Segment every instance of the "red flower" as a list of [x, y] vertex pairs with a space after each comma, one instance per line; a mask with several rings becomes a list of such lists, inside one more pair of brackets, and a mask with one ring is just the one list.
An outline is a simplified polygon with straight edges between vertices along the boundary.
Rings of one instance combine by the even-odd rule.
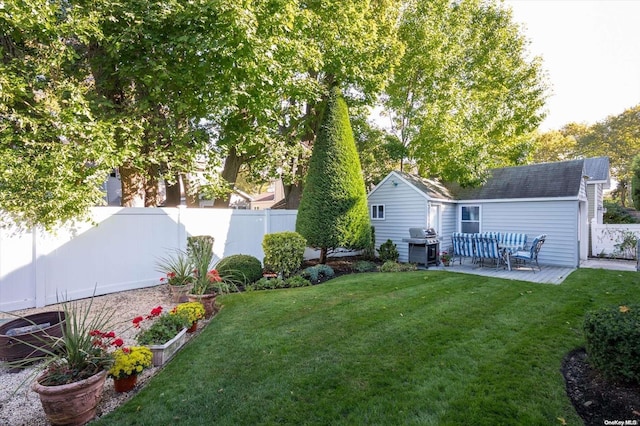
[[160, 281], [162, 282], [167, 278], [163, 277], [159, 279], [161, 280]]
[[175, 277], [176, 276], [175, 272], [168, 272], [167, 275], [168, 278], [171, 279]]
[[221, 282], [222, 280], [217, 270], [215, 269], [213, 269], [207, 273], [207, 277], [210, 282]]
[[115, 337], [115, 332], [113, 331], [111, 331], [105, 334], [103, 334], [103, 337], [108, 338], [115, 338], [116, 336]]
[[129, 349], [131, 348], [124, 348], [122, 349], [123, 353], [128, 354], [129, 354], [131, 350]]
[[90, 336], [102, 336], [102, 332], [98, 330], [93, 330], [89, 332]]
[[112, 345], [117, 347], [121, 347], [124, 343], [123, 339], [119, 338], [116, 338], [112, 343]]
[[141, 316], [137, 316], [139, 317], [135, 317], [132, 321], [135, 328], [139, 328], [140, 326], [140, 322], [142, 322], [144, 318]]
[[150, 314], [147, 318], [155, 317], [160, 315], [161, 314], [163, 309], [162, 306], [157, 306], [157, 307], [151, 310]]

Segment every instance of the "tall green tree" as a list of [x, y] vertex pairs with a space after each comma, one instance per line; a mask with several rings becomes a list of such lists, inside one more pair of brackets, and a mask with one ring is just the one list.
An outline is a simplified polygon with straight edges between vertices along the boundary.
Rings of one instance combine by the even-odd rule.
[[322, 119], [317, 140], [313, 149], [296, 223], [296, 231], [306, 238], [309, 246], [320, 249], [320, 263], [325, 263], [328, 253], [339, 247], [358, 249], [362, 249], [368, 246], [371, 240], [371, 232], [365, 188], [361, 169], [350, 123], [347, 106], [341, 95], [340, 89], [336, 87], [331, 90]]
[[625, 206], [628, 198], [632, 175], [632, 164], [635, 154], [640, 152], [640, 105], [624, 110], [620, 115], [611, 116], [589, 127], [587, 132], [578, 138], [578, 149], [583, 156], [608, 156], [610, 160], [611, 174], [618, 182], [618, 192], [622, 206]]
[[562, 131], [555, 130], [543, 133], [535, 133], [533, 136], [535, 140], [531, 156], [533, 162], [537, 163], [569, 160], [575, 158], [577, 154], [577, 141], [575, 137], [571, 135], [563, 135]]
[[632, 199], [634, 206], [635, 210], [640, 210], [640, 155], [636, 155], [633, 160], [631, 167], [632, 175], [631, 183], [632, 193]]
[[50, 230], [62, 222], [85, 216], [90, 206], [101, 204], [104, 195], [101, 191], [101, 185], [117, 162], [117, 150], [113, 142], [113, 130], [108, 124], [97, 121], [92, 107], [94, 99], [91, 80], [81, 48], [91, 40], [100, 37], [100, 29], [96, 18], [79, 5], [72, 7], [66, 2], [42, 0], [26, 0], [19, 2], [3, 2], [0, 11], [0, 165], [0, 218], [3, 225], [16, 224], [28, 227], [40, 225]]
[[423, 174], [468, 184], [480, 182], [488, 168], [523, 162], [531, 148], [532, 139], [526, 135], [537, 128], [542, 119], [547, 87], [539, 58], [528, 59], [526, 40], [513, 20], [510, 10], [492, 0], [432, 1], [411, 0], [406, 2], [400, 24], [399, 35], [406, 49], [387, 92], [386, 108], [394, 114], [394, 130]]

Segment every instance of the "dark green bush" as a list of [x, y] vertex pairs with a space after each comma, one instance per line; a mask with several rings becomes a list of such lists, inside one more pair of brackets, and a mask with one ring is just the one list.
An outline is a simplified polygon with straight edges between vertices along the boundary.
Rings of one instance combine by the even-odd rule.
[[304, 252], [307, 244], [305, 238], [296, 232], [282, 232], [264, 235], [262, 245], [264, 253], [264, 263], [265, 269], [281, 274], [283, 277], [287, 277], [300, 268], [303, 261]]
[[628, 382], [640, 383], [640, 305], [630, 305], [628, 306], [618, 306], [600, 309], [586, 314], [583, 327], [586, 340], [586, 348], [589, 362], [606, 377], [610, 379]]
[[399, 252], [398, 252], [395, 244], [389, 239], [381, 245], [378, 251], [380, 260], [384, 262], [389, 261], [397, 261], [399, 257]]
[[286, 286], [292, 288], [308, 286], [313, 285], [310, 281], [299, 275], [295, 275], [286, 279], [285, 282]]
[[162, 345], [177, 335], [182, 329], [191, 325], [186, 316], [166, 313], [154, 319], [152, 324], [149, 328], [142, 331], [136, 337], [137, 343], [141, 345]]
[[254, 256], [241, 254], [236, 254], [224, 258], [216, 265], [216, 269], [221, 277], [225, 280], [229, 280], [235, 283], [244, 285], [252, 283], [256, 281], [262, 277], [262, 266], [260, 261], [256, 258]]
[[318, 264], [307, 268], [303, 271], [301, 275], [308, 278], [312, 283], [317, 283], [321, 276], [325, 278], [332, 278], [335, 274], [334, 270], [329, 265], [323, 264]]
[[269, 279], [263, 277], [257, 281], [244, 287], [246, 291], [264, 290], [271, 289], [284, 288], [286, 285], [284, 280], [280, 278], [275, 278]]
[[603, 216], [603, 222], [606, 224], [628, 224], [637, 223], [636, 219], [623, 207], [619, 204], [615, 202], [608, 200], [604, 200], [603, 204], [606, 211]]

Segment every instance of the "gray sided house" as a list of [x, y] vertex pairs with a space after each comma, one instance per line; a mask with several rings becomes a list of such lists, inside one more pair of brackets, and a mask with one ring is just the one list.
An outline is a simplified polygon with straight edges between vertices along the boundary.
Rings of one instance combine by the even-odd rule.
[[376, 232], [376, 247], [390, 239], [397, 245], [402, 263], [408, 261], [408, 244], [401, 239], [408, 238], [408, 229], [412, 227], [435, 228], [441, 241], [441, 251], [451, 250], [451, 232], [503, 232], [526, 233], [530, 242], [539, 234], [547, 234], [547, 238], [539, 256], [540, 264], [575, 267], [588, 256], [588, 214], [587, 183], [589, 178], [586, 173], [585, 160], [569, 161], [493, 169], [484, 185], [474, 188], [462, 188], [454, 184], [445, 184], [397, 171], [390, 172], [368, 195], [371, 219]]

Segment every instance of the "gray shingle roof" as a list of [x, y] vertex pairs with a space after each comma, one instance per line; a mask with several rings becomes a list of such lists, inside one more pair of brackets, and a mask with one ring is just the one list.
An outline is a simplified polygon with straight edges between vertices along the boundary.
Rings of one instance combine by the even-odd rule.
[[438, 181], [399, 171], [394, 171], [418, 189], [426, 194], [433, 199], [454, 199], [448, 188]]
[[569, 161], [500, 168], [491, 170], [489, 177], [483, 186], [472, 188], [462, 188], [456, 185], [448, 184], [444, 186], [434, 181], [405, 173], [396, 172], [417, 188], [433, 198], [444, 198], [462, 200], [480, 200], [542, 198], [575, 197], [579, 195], [581, 184], [583, 177], [584, 159]]
[[589, 181], [594, 181], [607, 182], [608, 184], [609, 178], [609, 157], [597, 157], [593, 158], [585, 158], [585, 174], [589, 177]]

